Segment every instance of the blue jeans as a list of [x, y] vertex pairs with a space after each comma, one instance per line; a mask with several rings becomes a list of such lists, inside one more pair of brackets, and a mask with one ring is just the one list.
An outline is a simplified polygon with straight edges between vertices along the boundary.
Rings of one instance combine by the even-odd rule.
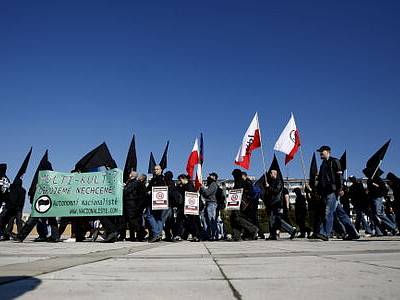
[[337, 198], [334, 192], [330, 194], [325, 196], [326, 205], [325, 212], [325, 219], [321, 226], [320, 230], [320, 234], [325, 235], [323, 236], [329, 237], [332, 231], [334, 218], [334, 214], [336, 210], [338, 202]]
[[395, 230], [396, 226], [386, 215], [382, 198], [377, 198], [372, 200], [373, 208], [373, 220], [377, 228], [378, 226], [381, 231], [383, 231], [383, 225], [387, 227], [390, 230]]
[[152, 207], [148, 207], [145, 212], [144, 216], [149, 228], [150, 233], [150, 237], [155, 237], [162, 234], [163, 228], [165, 223], [167, 219], [171, 214], [171, 208], [169, 208], [165, 210], [157, 210], [155, 211], [150, 208]]
[[206, 226], [205, 230], [207, 234], [207, 238], [211, 240], [214, 240], [218, 238], [217, 217], [217, 212], [216, 214], [217, 208], [217, 204], [218, 203], [210, 201], [206, 203], [205, 214], [204, 212], [206, 222]]
[[335, 213], [339, 221], [344, 227], [347, 234], [351, 236], [357, 236], [358, 234], [349, 216], [344, 209], [342, 205], [343, 204], [338, 203], [336, 208]]
[[361, 224], [367, 234], [371, 234], [373, 233], [371, 227], [368, 222], [367, 222], [365, 213], [364, 213], [363, 209], [359, 208], [357, 208], [355, 209], [356, 215], [356, 228], [359, 229]]

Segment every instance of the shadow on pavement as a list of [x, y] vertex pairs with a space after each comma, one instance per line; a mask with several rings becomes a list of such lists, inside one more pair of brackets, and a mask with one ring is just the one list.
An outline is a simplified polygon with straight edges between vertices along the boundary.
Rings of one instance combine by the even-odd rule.
[[15, 299], [20, 296], [24, 295], [26, 293], [35, 289], [40, 285], [42, 281], [38, 278], [27, 276], [9, 276], [5, 277], [0, 275], [0, 298], [3, 300], [8, 300]]

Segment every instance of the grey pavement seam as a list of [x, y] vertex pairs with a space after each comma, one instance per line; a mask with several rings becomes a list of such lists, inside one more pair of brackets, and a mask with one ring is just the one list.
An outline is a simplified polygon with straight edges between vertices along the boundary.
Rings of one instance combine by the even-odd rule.
[[232, 283], [225, 273], [222, 268], [214, 257], [212, 253], [205, 243], [203, 242], [204, 247], [205, 247], [213, 261], [215, 263], [219, 270], [221, 274], [228, 284], [232, 292], [235, 299], [240, 300], [242, 299], [242, 297], [238, 290], [234, 287]]

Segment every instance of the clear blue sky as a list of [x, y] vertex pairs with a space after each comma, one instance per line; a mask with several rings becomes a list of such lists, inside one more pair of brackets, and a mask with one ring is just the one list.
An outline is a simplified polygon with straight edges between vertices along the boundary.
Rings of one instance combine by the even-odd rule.
[[[233, 161], [243, 135], [255, 112], [259, 112], [266, 157], [269, 166], [273, 153], [273, 146], [293, 111], [300, 131], [307, 168], [313, 151], [322, 144], [331, 145], [337, 157], [347, 148], [350, 174], [360, 175], [367, 158], [389, 138], [393, 139], [383, 169], [400, 173], [399, 101], [400, 91], [400, 1], [1, 1], [0, 6], [0, 78], [1, 124], [0, 161], [9, 163], [9, 176], [13, 178], [31, 144], [34, 149], [25, 184], [29, 188], [31, 176], [46, 147], [55, 170], [68, 172], [85, 153], [105, 140], [119, 166], [123, 167], [131, 135], [136, 134], [140, 172], [147, 171], [149, 152], [153, 151], [159, 161], [166, 141], [170, 139], [169, 168], [177, 174], [183, 171], [195, 138], [201, 131], [205, 135], [205, 172], [215, 171], [226, 178], [234, 167]], [[297, 156], [283, 172], [292, 177], [301, 177], [300, 161]], [[254, 152], [250, 174], [259, 176], [262, 171], [260, 150]]]

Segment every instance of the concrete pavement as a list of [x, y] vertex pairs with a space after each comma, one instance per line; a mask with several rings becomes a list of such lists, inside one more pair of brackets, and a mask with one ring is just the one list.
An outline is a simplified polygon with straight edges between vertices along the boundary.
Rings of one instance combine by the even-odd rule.
[[122, 242], [113, 244], [95, 243], [59, 243], [55, 244], [27, 242], [23, 243], [7, 242], [0, 242], [0, 299], [154, 299], [294, 299], [399, 299], [400, 291], [400, 240], [397, 236], [379, 239], [367, 238], [356, 241], [347, 241], [333, 240], [328, 242], [299, 240], [233, 242], [169, 243], [162, 242], [157, 244]]

